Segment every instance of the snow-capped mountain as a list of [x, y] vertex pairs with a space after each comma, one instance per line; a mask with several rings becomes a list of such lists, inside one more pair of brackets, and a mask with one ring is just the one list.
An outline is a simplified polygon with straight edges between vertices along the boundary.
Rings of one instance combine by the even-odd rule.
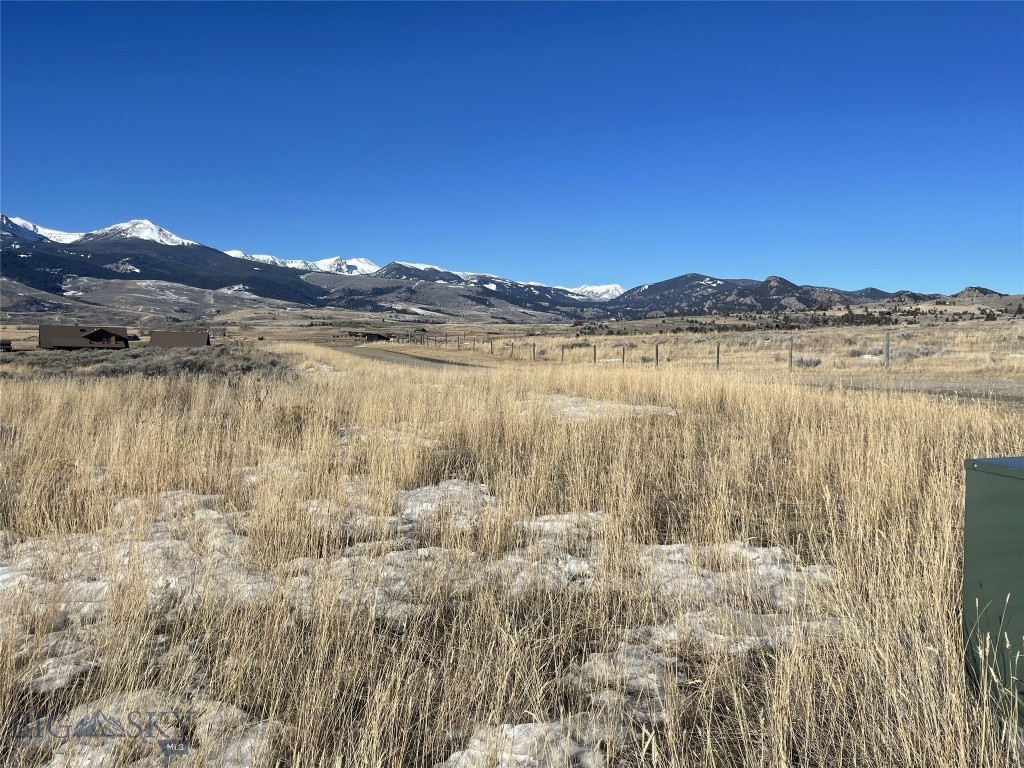
[[85, 233], [71, 233], [52, 229], [38, 225], [18, 217], [9, 217], [9, 221], [22, 228], [53, 242], [66, 243], [71, 243], [83, 237]]
[[[431, 270], [444, 272], [448, 272], [451, 270], [446, 270], [438, 266], [429, 264], [400, 261], [395, 261], [391, 263], [407, 267], [427, 271]], [[451, 272], [455, 274], [462, 274], [457, 272]]]
[[74, 242], [79, 243], [126, 239], [140, 239], [171, 246], [198, 245], [195, 241], [187, 240], [168, 231], [148, 220], [132, 220], [84, 234]]
[[[812, 311], [892, 298], [911, 300], [928, 298], [918, 294], [892, 294], [873, 288], [850, 291], [794, 283], [773, 275], [762, 280], [721, 278], [691, 273], [625, 290], [620, 284], [586, 285], [567, 288], [505, 278], [487, 273], [450, 270], [430, 264], [394, 261], [380, 267], [365, 258], [286, 259], [236, 250], [225, 252], [184, 239], [147, 220], [134, 220], [86, 233], [64, 232], [0, 214], [0, 246], [3, 277], [35, 290], [59, 295], [77, 280], [92, 280], [106, 285], [128, 280], [138, 285], [173, 284], [207, 291], [244, 291], [252, 296], [304, 306], [324, 306], [393, 314], [488, 318], [511, 322], [525, 320], [584, 320], [600, 318], [706, 314], [716, 312]], [[968, 288], [961, 297], [991, 298], [988, 288]]]
[[368, 259], [360, 257], [349, 259], [344, 259], [341, 257], [331, 257], [312, 262], [321, 268], [321, 271], [330, 272], [341, 274], [364, 275], [372, 274], [378, 271], [380, 267]]
[[266, 254], [247, 254], [240, 250], [226, 250], [228, 255], [236, 258], [310, 272], [322, 272], [338, 274], [359, 275], [366, 275], [376, 273], [380, 268], [368, 259], [360, 258], [344, 259], [340, 257], [331, 257], [315, 261], [296, 259], [285, 259]]
[[529, 290], [533, 289], [554, 290], [568, 293], [582, 299], [592, 301], [608, 301], [621, 295], [626, 290], [619, 284], [597, 285], [582, 285], [576, 288], [570, 288], [533, 281], [517, 281], [487, 273], [450, 270], [431, 264], [396, 261], [385, 266], [377, 277], [424, 280], [429, 279], [439, 282], [458, 282], [457, 277], [464, 282], [491, 286], [495, 282], [522, 286]]
[[460, 284], [471, 277], [467, 275], [454, 272], [434, 265], [396, 261], [387, 264], [376, 273], [375, 277], [386, 279], [412, 280], [456, 284]]
[[626, 291], [620, 284], [594, 285], [587, 285], [585, 284], [578, 287], [566, 289], [576, 294], [598, 301], [606, 301], [617, 298]]
[[503, 321], [577, 319], [601, 314], [593, 301], [568, 291], [536, 283], [525, 283], [494, 275], [474, 272], [453, 271], [429, 264], [396, 261], [389, 263], [371, 275], [350, 277], [312, 273], [303, 274], [303, 279], [328, 291], [329, 305], [356, 310], [390, 312], [409, 315], [492, 317]]
[[197, 243], [177, 236], [148, 220], [132, 220], [85, 233], [73, 233], [47, 228], [17, 217], [10, 217], [9, 221], [22, 228], [41, 236], [50, 241], [65, 244], [125, 239], [141, 239], [172, 246], [187, 245], [196, 245]]
[[126, 281], [158, 282], [214, 291], [236, 285], [246, 285], [251, 293], [266, 298], [309, 305], [318, 303], [324, 292], [302, 279], [302, 272], [233, 258], [222, 252], [180, 237], [146, 220], [136, 220], [83, 234], [69, 242], [51, 240], [39, 232], [0, 215], [0, 270], [4, 277], [35, 289], [57, 294], [63, 293], [65, 284], [80, 277], [109, 282]]

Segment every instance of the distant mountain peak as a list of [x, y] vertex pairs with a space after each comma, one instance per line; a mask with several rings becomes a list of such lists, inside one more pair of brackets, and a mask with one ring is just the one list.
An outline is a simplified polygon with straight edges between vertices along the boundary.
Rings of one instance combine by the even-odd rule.
[[977, 298], [989, 296], [1005, 296], [1005, 294], [980, 286], [968, 286], [951, 296], [954, 298]]
[[780, 288], [793, 289], [797, 288], [796, 284], [781, 277], [773, 275], [769, 275], [763, 282], [767, 286], [773, 288]]
[[341, 257], [330, 257], [314, 261], [298, 259], [286, 259], [266, 254], [247, 254], [240, 250], [226, 250], [227, 255], [236, 258], [310, 272], [319, 272], [352, 275], [368, 275], [377, 272], [380, 268], [367, 258], [360, 258], [345, 259]]
[[85, 233], [75, 233], [52, 229], [35, 224], [19, 217], [10, 217], [8, 221], [23, 229], [42, 237], [50, 241], [65, 244], [81, 242], [92, 242], [116, 239], [139, 239], [151, 241], [166, 245], [197, 245], [195, 242], [179, 237], [146, 219], [136, 219]]
[[20, 227], [41, 237], [51, 241], [65, 244], [74, 242], [83, 237], [85, 233], [73, 233], [52, 229], [35, 224], [19, 217], [9, 217], [9, 221]]
[[438, 266], [429, 264], [400, 261], [394, 261], [392, 263], [406, 267], [422, 270], [431, 270], [445, 272], [449, 271]]
[[380, 267], [370, 260], [363, 257], [359, 257], [348, 259], [340, 257], [331, 257], [315, 261], [314, 264], [318, 265], [324, 271], [328, 271], [341, 274], [352, 274], [361, 275], [372, 274], [378, 271]]
[[381, 268], [376, 276], [387, 279], [416, 280], [435, 282], [460, 283], [470, 278], [464, 273], [456, 273], [434, 265], [399, 261], [393, 261]]
[[583, 284], [578, 287], [565, 289], [575, 294], [599, 301], [607, 301], [616, 298], [626, 291], [620, 284], [592, 285]]
[[197, 245], [194, 241], [187, 240], [176, 235], [146, 219], [134, 219], [88, 233], [80, 238], [81, 241], [92, 241], [110, 239], [140, 239], [172, 246]]

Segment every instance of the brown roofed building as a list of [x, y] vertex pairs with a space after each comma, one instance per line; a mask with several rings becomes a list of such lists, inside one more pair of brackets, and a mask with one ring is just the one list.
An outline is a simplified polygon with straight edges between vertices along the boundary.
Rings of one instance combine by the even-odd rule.
[[70, 350], [79, 349], [125, 349], [129, 348], [127, 328], [121, 327], [66, 326], [39, 326], [39, 336], [38, 347], [44, 349]]
[[363, 339], [367, 342], [391, 341], [396, 337], [392, 334], [386, 334], [373, 332], [357, 331], [348, 331], [349, 336]]
[[158, 330], [153, 330], [150, 335], [149, 346], [163, 348], [185, 348], [211, 346], [210, 337], [207, 331], [193, 332]]

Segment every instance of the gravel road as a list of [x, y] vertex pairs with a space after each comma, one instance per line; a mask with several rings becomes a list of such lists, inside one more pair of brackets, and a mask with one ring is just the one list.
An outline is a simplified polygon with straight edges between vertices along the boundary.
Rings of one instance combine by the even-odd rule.
[[470, 367], [465, 364], [424, 358], [396, 351], [374, 347], [355, 346], [353, 347], [340, 347], [341, 351], [364, 358], [386, 362], [427, 368]]

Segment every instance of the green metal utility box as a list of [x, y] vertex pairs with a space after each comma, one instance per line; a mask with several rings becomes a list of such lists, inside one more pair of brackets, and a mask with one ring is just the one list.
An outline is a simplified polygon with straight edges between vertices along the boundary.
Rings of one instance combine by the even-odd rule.
[[[968, 669], [977, 682], [987, 678], [992, 685], [1009, 695], [1008, 706], [1014, 707], [1024, 725], [1024, 457], [974, 459], [966, 461], [966, 494], [964, 546], [963, 620]], [[987, 666], [997, 678], [985, 673], [981, 665]], [[985, 648], [987, 639], [988, 654], [979, 654], [979, 647]]]

